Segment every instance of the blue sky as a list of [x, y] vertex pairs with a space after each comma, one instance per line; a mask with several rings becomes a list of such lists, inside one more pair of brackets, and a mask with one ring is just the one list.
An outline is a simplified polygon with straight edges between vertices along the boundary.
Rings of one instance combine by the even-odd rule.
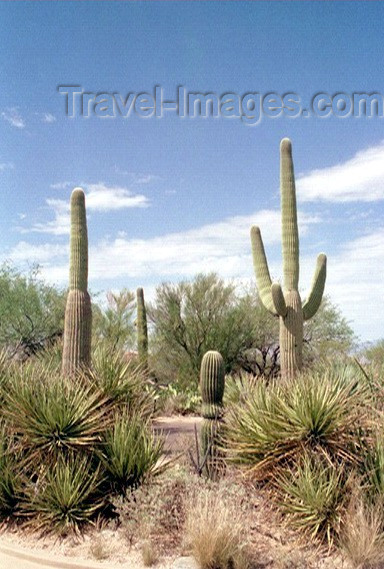
[[11, 259], [20, 266], [38, 261], [45, 279], [65, 287], [68, 273], [68, 203], [72, 187], [83, 186], [87, 196], [90, 250], [90, 286], [93, 291], [144, 286], [150, 298], [159, 283], [193, 277], [197, 272], [215, 270], [223, 277], [245, 283], [254, 278], [250, 253], [249, 230], [253, 223], [261, 226], [272, 275], [281, 278], [279, 187], [279, 141], [287, 135], [293, 142], [301, 237], [301, 285], [303, 296], [310, 283], [318, 252], [326, 252], [329, 260], [326, 290], [364, 342], [383, 337], [384, 281], [384, 141], [382, 117], [266, 117], [251, 127], [238, 118], [180, 118], [172, 110], [160, 118], [134, 115], [102, 118], [91, 113], [89, 118], [65, 116], [65, 96], [58, 92], [58, 85], [80, 85], [84, 91], [96, 93], [153, 93], [156, 85], [163, 87], [165, 99], [174, 99], [179, 85], [191, 92], [280, 94], [297, 93], [306, 106], [316, 93], [384, 92], [384, 44], [382, 40], [383, 2], [14, 2], [0, 2], [0, 179], [2, 199], [0, 260]]

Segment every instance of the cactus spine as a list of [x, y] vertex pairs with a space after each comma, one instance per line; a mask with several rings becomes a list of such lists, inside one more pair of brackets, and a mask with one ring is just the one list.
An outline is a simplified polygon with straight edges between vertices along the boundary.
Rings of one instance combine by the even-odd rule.
[[137, 291], [137, 342], [139, 361], [147, 371], [148, 369], [148, 340], [147, 321], [145, 304], [144, 297], [144, 293], [143, 288], [138, 288]]
[[213, 479], [217, 479], [223, 467], [223, 462], [221, 458], [218, 445], [220, 437], [220, 426], [222, 414], [222, 402], [225, 384], [225, 379], [224, 362], [220, 353], [216, 351], [207, 351], [203, 357], [200, 372], [200, 388], [203, 402], [202, 409], [202, 415], [204, 419], [202, 427], [201, 436], [202, 456], [206, 457], [205, 470], [207, 475]]
[[251, 234], [253, 260], [259, 294], [262, 303], [269, 311], [280, 319], [280, 361], [282, 377], [293, 378], [302, 366], [303, 328], [303, 321], [311, 318], [317, 311], [321, 303], [326, 279], [326, 258], [325, 254], [319, 254], [311, 288], [306, 301], [302, 302], [298, 289], [299, 277], [299, 245], [294, 170], [293, 166], [291, 141], [285, 137], [280, 143], [280, 185], [281, 197], [283, 272], [284, 276], [283, 290], [279, 283], [272, 283], [259, 227], [252, 227]]
[[90, 365], [92, 313], [90, 297], [87, 290], [88, 278], [88, 246], [87, 227], [84, 191], [80, 188], [75, 188], [72, 193], [71, 200], [70, 258], [69, 292], [67, 299], [65, 315], [62, 372], [67, 375], [74, 373], [79, 367]]

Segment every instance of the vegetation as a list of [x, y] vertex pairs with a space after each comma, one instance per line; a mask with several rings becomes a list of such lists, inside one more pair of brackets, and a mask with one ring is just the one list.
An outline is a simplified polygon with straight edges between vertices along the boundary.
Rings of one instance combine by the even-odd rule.
[[280, 174], [281, 180], [282, 238], [284, 281], [284, 291], [279, 283], [272, 283], [270, 276], [260, 231], [259, 227], [252, 227], [251, 232], [253, 257], [258, 289], [262, 303], [272, 314], [279, 316], [280, 326], [280, 352], [281, 372], [283, 377], [294, 377], [302, 367], [303, 331], [303, 320], [308, 320], [314, 316], [320, 306], [324, 290], [326, 275], [326, 257], [323, 253], [318, 256], [316, 268], [311, 290], [306, 300], [303, 304], [298, 290], [299, 272], [299, 243], [297, 219], [295, 183], [292, 156], [292, 148], [290, 139], [283, 139], [280, 146], [281, 164]]
[[70, 268], [69, 287], [65, 315], [64, 338], [62, 362], [62, 375], [69, 375], [81, 368], [89, 366], [91, 351], [92, 317], [91, 300], [87, 289], [88, 285], [88, 247], [87, 226], [85, 206], [85, 196], [82, 189], [76, 187], [71, 196], [71, 226], [70, 249]]

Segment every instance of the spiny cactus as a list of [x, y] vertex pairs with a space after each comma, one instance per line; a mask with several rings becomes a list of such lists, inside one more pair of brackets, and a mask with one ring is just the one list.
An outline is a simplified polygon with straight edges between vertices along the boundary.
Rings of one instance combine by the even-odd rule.
[[204, 418], [201, 434], [201, 438], [202, 456], [206, 458], [205, 471], [210, 478], [215, 479], [218, 477], [223, 467], [223, 463], [218, 446], [220, 435], [220, 426], [222, 414], [222, 403], [225, 384], [225, 377], [224, 362], [220, 353], [216, 351], [207, 351], [203, 357], [200, 372], [200, 388], [203, 402], [202, 409], [202, 415]]
[[271, 313], [280, 318], [280, 360], [282, 377], [294, 377], [302, 366], [303, 328], [303, 320], [308, 320], [316, 313], [321, 303], [326, 279], [326, 258], [325, 254], [319, 254], [311, 289], [305, 302], [302, 302], [298, 289], [299, 275], [299, 245], [294, 171], [292, 157], [292, 147], [290, 139], [284, 138], [280, 145], [280, 180], [282, 223], [282, 244], [284, 283], [282, 289], [279, 283], [272, 283], [259, 227], [251, 227], [251, 237], [254, 267], [259, 295], [263, 304]]
[[144, 299], [144, 293], [143, 288], [137, 288], [137, 342], [139, 361], [147, 371], [148, 369], [148, 342], [147, 321], [145, 304]]
[[92, 314], [90, 297], [87, 290], [88, 276], [88, 246], [87, 227], [84, 191], [80, 188], [74, 188], [71, 197], [71, 221], [70, 244], [70, 267], [69, 290], [67, 299], [65, 315], [62, 369], [63, 374], [71, 374], [81, 367], [90, 365]]

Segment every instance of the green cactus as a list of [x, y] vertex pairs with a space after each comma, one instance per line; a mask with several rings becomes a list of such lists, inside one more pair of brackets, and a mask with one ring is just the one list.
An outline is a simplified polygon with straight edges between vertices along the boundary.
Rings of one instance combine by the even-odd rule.
[[225, 377], [224, 362], [220, 353], [216, 351], [207, 351], [204, 356], [201, 363], [200, 376], [200, 387], [202, 399], [202, 415], [204, 419], [201, 432], [201, 441], [202, 455], [206, 460], [204, 469], [207, 475], [212, 479], [217, 479], [223, 468], [223, 461], [219, 447], [221, 419], [223, 408], [222, 402], [225, 384]]
[[290, 139], [284, 138], [280, 145], [280, 154], [281, 158], [280, 173], [281, 206], [282, 216], [282, 244], [284, 281], [283, 290], [279, 283], [272, 283], [259, 227], [252, 227], [251, 232], [253, 259], [259, 296], [264, 306], [274, 315], [280, 317], [280, 361], [282, 377], [293, 378], [302, 366], [303, 328], [303, 321], [311, 318], [317, 311], [321, 303], [326, 279], [326, 258], [325, 254], [319, 254], [311, 289], [305, 302], [302, 302], [298, 289], [299, 275], [299, 245], [294, 171], [292, 157], [292, 147]]
[[145, 369], [148, 370], [148, 340], [147, 321], [145, 304], [144, 297], [144, 293], [143, 288], [138, 288], [137, 291], [137, 344], [139, 360]]
[[71, 222], [70, 245], [70, 267], [69, 290], [67, 299], [65, 315], [62, 372], [67, 375], [74, 373], [78, 368], [90, 365], [92, 314], [90, 297], [87, 290], [88, 276], [88, 246], [87, 227], [84, 191], [80, 188], [74, 188], [71, 197]]

